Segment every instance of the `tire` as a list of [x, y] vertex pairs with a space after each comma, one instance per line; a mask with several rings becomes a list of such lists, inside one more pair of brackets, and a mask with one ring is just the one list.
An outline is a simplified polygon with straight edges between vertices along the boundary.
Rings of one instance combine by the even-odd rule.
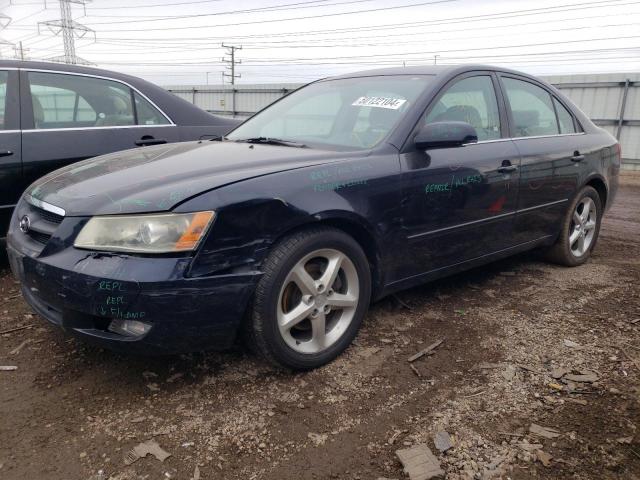
[[256, 288], [252, 314], [246, 325], [245, 336], [251, 349], [274, 365], [294, 370], [307, 370], [319, 367], [331, 361], [347, 348], [355, 337], [369, 306], [371, 294], [371, 273], [367, 258], [359, 244], [350, 236], [339, 230], [327, 227], [314, 227], [291, 235], [278, 242], [267, 257], [263, 267], [263, 275]]
[[[564, 216], [561, 227], [561, 232], [556, 242], [547, 253], [547, 258], [552, 262], [566, 266], [572, 267], [580, 265], [587, 261], [596, 245], [600, 229], [602, 214], [602, 204], [598, 192], [590, 186], [585, 186], [576, 196]], [[590, 213], [584, 219], [584, 213], [587, 206]]]

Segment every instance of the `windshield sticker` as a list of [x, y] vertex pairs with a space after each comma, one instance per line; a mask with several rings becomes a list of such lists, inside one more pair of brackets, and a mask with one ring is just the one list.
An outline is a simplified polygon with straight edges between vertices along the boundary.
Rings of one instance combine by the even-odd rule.
[[397, 110], [408, 100], [400, 98], [378, 97], [359, 97], [351, 106], [369, 107], [373, 107]]

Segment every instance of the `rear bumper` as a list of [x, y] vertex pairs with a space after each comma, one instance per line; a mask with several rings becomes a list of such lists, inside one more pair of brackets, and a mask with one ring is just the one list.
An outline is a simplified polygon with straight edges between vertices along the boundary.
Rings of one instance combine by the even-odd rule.
[[[232, 344], [249, 303], [259, 276], [257, 272], [224, 275], [202, 278], [186, 278], [184, 274], [190, 262], [189, 258], [157, 258], [102, 254], [69, 248], [50, 256], [39, 258], [20, 253], [9, 238], [7, 249], [12, 270], [21, 283], [25, 299], [35, 311], [56, 326], [91, 343], [122, 352], [142, 354], [173, 354], [193, 351], [223, 349]], [[109, 326], [114, 319], [143, 321], [152, 327], [144, 335], [132, 337], [109, 331]]]

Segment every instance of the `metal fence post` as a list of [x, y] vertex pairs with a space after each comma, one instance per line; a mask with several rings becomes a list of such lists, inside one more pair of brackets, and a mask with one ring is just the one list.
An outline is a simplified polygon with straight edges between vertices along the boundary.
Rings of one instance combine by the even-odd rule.
[[627, 98], [630, 85], [630, 80], [626, 79], [623, 90], [622, 94], [622, 98], [619, 117], [618, 120], [616, 135], [616, 140], [620, 140], [621, 133], [624, 121], [625, 110], [626, 106]]
[[237, 89], [234, 87], [232, 90], [232, 114], [234, 118], [236, 115], [236, 97]]

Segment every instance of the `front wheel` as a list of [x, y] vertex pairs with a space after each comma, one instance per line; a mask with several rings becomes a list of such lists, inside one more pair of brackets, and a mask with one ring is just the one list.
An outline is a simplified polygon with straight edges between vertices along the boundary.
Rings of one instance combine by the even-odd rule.
[[262, 356], [276, 365], [298, 370], [304, 370], [318, 367], [334, 359], [348, 346], [356, 335], [369, 304], [371, 292], [371, 278], [369, 266], [366, 256], [357, 242], [341, 230], [321, 227], [298, 232], [279, 242], [268, 256], [263, 269], [264, 273], [256, 288], [253, 313], [248, 330], [250, 345]]
[[599, 233], [602, 215], [602, 207], [599, 193], [593, 188], [587, 185], [578, 194], [567, 211], [562, 223], [560, 236], [548, 252], [548, 258], [553, 262], [568, 266], [578, 266], [587, 261], [596, 244]]

